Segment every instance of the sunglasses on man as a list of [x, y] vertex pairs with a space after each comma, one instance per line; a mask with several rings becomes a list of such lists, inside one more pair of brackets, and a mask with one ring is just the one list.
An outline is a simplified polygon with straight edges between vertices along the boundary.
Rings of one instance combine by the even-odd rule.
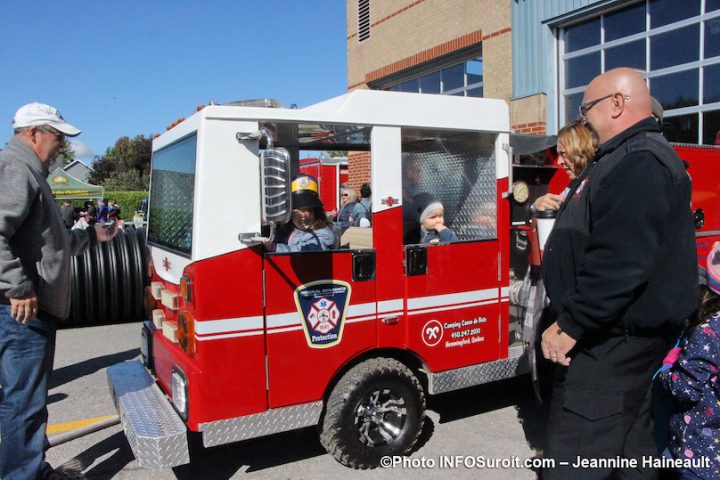
[[38, 130], [43, 132], [45, 133], [49, 133], [55, 136], [57, 140], [61, 143], [65, 141], [65, 135], [61, 132], [53, 128], [49, 127], [38, 127]]

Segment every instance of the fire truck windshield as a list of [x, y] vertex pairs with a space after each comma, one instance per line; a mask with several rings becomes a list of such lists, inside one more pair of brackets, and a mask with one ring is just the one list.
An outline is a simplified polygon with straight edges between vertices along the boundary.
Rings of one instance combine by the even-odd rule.
[[177, 252], [190, 257], [192, 242], [192, 229], [197, 137], [193, 135], [153, 153], [152, 161], [150, 205], [148, 228], [148, 242]]

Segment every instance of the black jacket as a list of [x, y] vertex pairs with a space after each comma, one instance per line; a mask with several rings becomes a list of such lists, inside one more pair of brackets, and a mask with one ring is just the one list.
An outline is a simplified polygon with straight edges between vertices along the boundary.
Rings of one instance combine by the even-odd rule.
[[691, 181], [680, 159], [661, 134], [654, 119], [648, 118], [627, 129], [601, 146], [589, 167], [585, 170], [561, 207], [544, 252], [542, 274], [551, 303], [550, 314], [557, 318], [559, 326], [577, 340], [588, 334], [615, 334], [630, 333], [660, 335], [670, 325], [678, 325], [696, 309], [697, 269], [695, 239], [691, 209]]

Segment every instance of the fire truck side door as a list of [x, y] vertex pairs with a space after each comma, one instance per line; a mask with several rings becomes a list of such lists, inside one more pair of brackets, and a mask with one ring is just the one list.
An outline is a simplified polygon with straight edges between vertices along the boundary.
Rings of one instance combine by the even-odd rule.
[[376, 345], [375, 250], [345, 250], [273, 254], [264, 258], [266, 305], [267, 357], [269, 385], [269, 408], [320, 400], [331, 378], [348, 359]]
[[[498, 237], [498, 192], [495, 163], [497, 134], [480, 132], [447, 132], [404, 129], [402, 135], [403, 180], [404, 266], [406, 299], [404, 312], [408, 335], [407, 346], [419, 354], [434, 373], [497, 359], [500, 354], [500, 278], [499, 274], [500, 244]], [[435, 210], [439, 203], [443, 208], [445, 225], [459, 238], [450, 242], [425, 243], [432, 235], [421, 229], [421, 221], [427, 209]]]

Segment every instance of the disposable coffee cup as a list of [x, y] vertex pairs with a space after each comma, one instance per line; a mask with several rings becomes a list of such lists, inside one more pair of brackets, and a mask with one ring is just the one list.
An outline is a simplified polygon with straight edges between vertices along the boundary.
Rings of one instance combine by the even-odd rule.
[[545, 210], [536, 212], [536, 221], [537, 227], [539, 248], [542, 253], [544, 250], [545, 244], [552, 230], [557, 214], [557, 210]]

